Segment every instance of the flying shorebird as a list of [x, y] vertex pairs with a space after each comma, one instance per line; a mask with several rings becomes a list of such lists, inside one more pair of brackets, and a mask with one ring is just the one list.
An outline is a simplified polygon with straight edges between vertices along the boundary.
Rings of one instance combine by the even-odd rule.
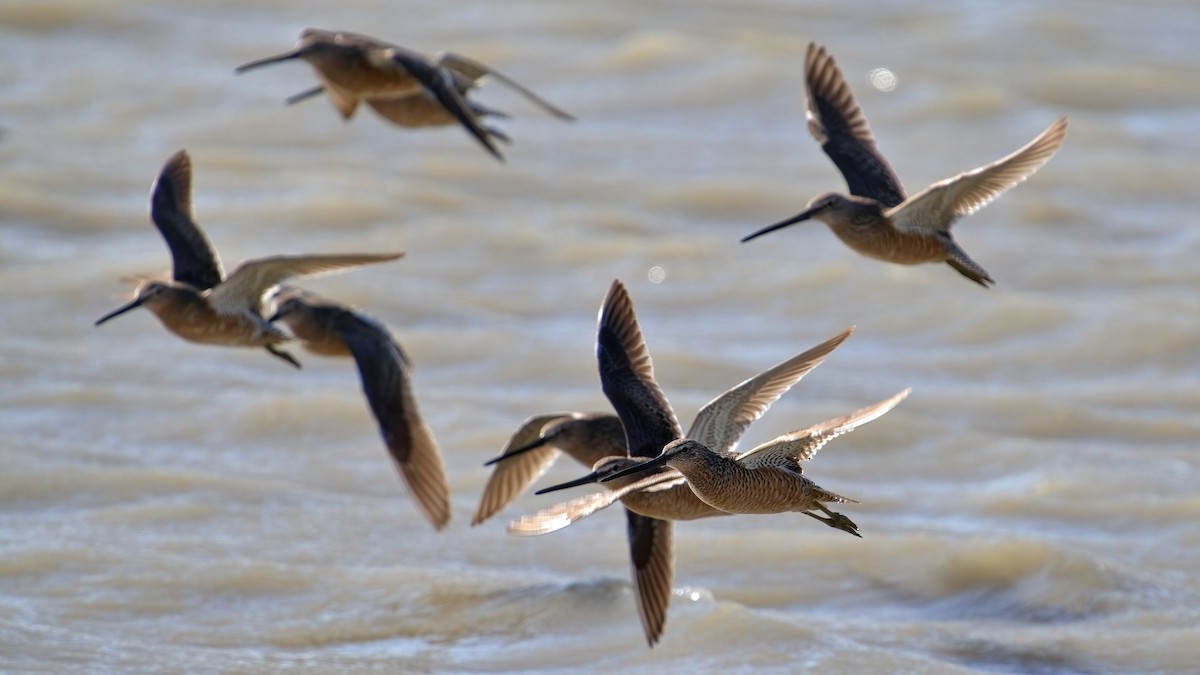
[[[548, 468], [557, 455], [552, 447], [559, 447], [594, 471], [581, 478], [539, 490], [537, 494], [598, 482], [601, 477], [641, 461], [628, 455], [624, 445], [624, 431], [618, 418], [611, 415], [594, 414], [580, 418], [556, 421], [543, 427], [540, 437], [534, 437], [532, 429], [542, 418], [531, 418], [518, 432], [502, 454], [486, 463], [498, 465], [481, 498], [480, 514], [488, 504], [487, 517], [504, 507]], [[821, 362], [853, 332], [851, 328], [813, 348], [786, 360], [722, 393], [700, 409], [688, 433], [690, 437], [703, 438], [710, 446], [732, 451], [750, 423], [762, 416], [774, 402]], [[678, 488], [628, 492], [622, 501], [628, 509], [645, 516], [669, 520], [687, 520], [724, 514], [703, 503], [684, 486]], [[510, 534], [546, 534], [553, 529], [532, 532], [510, 528]], [[496, 499], [503, 489], [506, 500]], [[610, 484], [612, 490], [620, 485]]]
[[[666, 443], [684, 435], [674, 413], [654, 378], [652, 362], [629, 297], [621, 281], [614, 281], [601, 307], [596, 350], [602, 389], [623, 425], [628, 458], [645, 459], [655, 457]], [[673, 531], [671, 520], [643, 515], [627, 507], [628, 534], [638, 611], [649, 644], [653, 646], [662, 634], [673, 581]], [[771, 375], [734, 388], [729, 405], [717, 405], [707, 414], [698, 415], [702, 432], [721, 438], [733, 438], [727, 442], [732, 445], [747, 425], [762, 414], [766, 407], [848, 336], [847, 331], [818, 348], [811, 356], [815, 363], [800, 364], [791, 362]]]
[[180, 150], [166, 161], [152, 189], [151, 218], [170, 249], [173, 265], [173, 280], [146, 279], [139, 283], [134, 300], [96, 320], [96, 326], [138, 307], [145, 307], [153, 313], [168, 330], [187, 341], [214, 345], [263, 347], [272, 354], [298, 367], [300, 362], [278, 346], [292, 338], [264, 319], [265, 297], [279, 284], [292, 277], [315, 274], [397, 259], [404, 253], [276, 256], [243, 261], [226, 279], [214, 248], [192, 217], [191, 192], [191, 161], [186, 151]]
[[466, 95], [487, 75], [511, 88], [557, 118], [573, 121], [573, 116], [547, 102], [506, 76], [483, 64], [452, 53], [440, 52], [431, 58], [396, 45], [359, 34], [308, 28], [303, 31], [295, 48], [287, 53], [246, 63], [235, 69], [239, 73], [265, 65], [300, 58], [313, 66], [321, 85], [287, 98], [289, 105], [325, 93], [346, 120], [352, 116], [360, 102], [371, 107], [384, 118], [404, 127], [438, 126], [459, 123], [492, 155], [502, 162], [504, 158], [492, 141], [492, 137], [508, 142], [508, 137], [500, 131], [481, 125], [479, 118], [485, 116], [507, 116], [469, 100]]
[[[688, 487], [703, 501], [713, 507], [733, 514], [768, 514], [786, 512], [802, 512], [830, 526], [858, 536], [857, 527], [847, 516], [828, 510], [824, 503], [855, 503], [850, 499], [821, 488], [803, 474], [802, 462], [808, 461], [829, 441], [881, 416], [903, 401], [912, 390], [906, 389], [889, 398], [850, 414], [780, 436], [740, 455], [711, 449], [698, 440], [685, 438], [668, 443], [658, 457], [607, 476], [601, 481], [611, 481], [666, 465], [682, 474]], [[814, 510], [824, 513], [826, 517], [815, 514]]]
[[[587, 515], [620, 500], [628, 509], [645, 516], [674, 521], [688, 520], [729, 514], [702, 502], [684, 483], [677, 472], [665, 472], [652, 481], [637, 476], [604, 484], [613, 492], [595, 494], [547, 509], [508, 524], [507, 532], [521, 536], [541, 535], [558, 530]], [[853, 329], [848, 330], [745, 381], [709, 402], [699, 412], [686, 437], [699, 439], [707, 445], [731, 453], [749, 424], [760, 417], [774, 401], [819, 364], [851, 334]], [[576, 479], [538, 490], [537, 495], [600, 481], [617, 472], [643, 462], [641, 458], [624, 455], [606, 457], [596, 462], [591, 473]]]
[[[477, 523], [505, 506], [550, 466], [560, 448], [587, 466], [623, 468], [628, 463], [639, 463], [644, 457], [628, 457], [625, 430], [616, 416], [601, 414], [566, 413], [529, 418], [507, 444], [503, 454], [487, 463], [498, 465], [484, 492], [476, 518]], [[726, 514], [706, 505], [685, 488], [681, 490], [629, 495], [626, 505], [639, 611], [648, 642], [654, 645], [662, 634], [673, 566], [668, 519], [682, 520]], [[769, 406], [818, 364], [850, 335], [853, 329], [848, 330], [743, 382], [709, 402], [698, 413], [689, 433], [709, 440], [714, 446], [732, 450], [749, 424], [763, 415]], [[621, 311], [602, 309], [601, 330], [624, 338], [608, 347], [610, 357], [646, 353], [646, 359], [634, 375], [656, 388], [645, 345], [626, 295]], [[639, 553], [637, 542], [645, 541], [649, 532], [655, 534], [653, 549]], [[661, 569], [664, 564], [656, 561], [666, 555], [666, 578], [639, 571]], [[589, 480], [577, 482], [595, 482], [595, 471]]]
[[386, 446], [404, 481], [426, 518], [439, 531], [450, 521], [449, 488], [440, 451], [432, 432], [420, 415], [411, 384], [411, 364], [406, 354], [384, 326], [373, 319], [342, 305], [296, 289], [288, 289], [282, 296], [269, 322], [283, 321], [308, 351], [327, 356], [352, 356], [358, 369], [364, 394], [378, 425]]
[[562, 452], [588, 467], [606, 457], [625, 454], [625, 436], [620, 421], [615, 415], [602, 413], [563, 412], [534, 416], [527, 418], [512, 436], [499, 456], [484, 464], [496, 466], [485, 487], [471, 525], [479, 525], [507, 506], [548, 470]]
[[843, 243], [862, 255], [889, 262], [908, 265], [944, 261], [964, 276], [987, 288], [995, 280], [955, 242], [949, 230], [955, 219], [975, 212], [1040, 169], [1060, 148], [1066, 136], [1067, 118], [1062, 116], [1038, 136], [1018, 150], [994, 162], [935, 183], [908, 198], [898, 178], [877, 148], [866, 119], [833, 59], [822, 47], [809, 43], [805, 69], [808, 100], [807, 119], [810, 132], [843, 175], [851, 195], [827, 193], [812, 198], [803, 212], [743, 237], [742, 242], [801, 221], [815, 219], [825, 223]]
[[[634, 468], [634, 473], [612, 480], [612, 491], [597, 492], [560, 503], [509, 523], [508, 533], [530, 536], [557, 531], [609, 506], [618, 500], [627, 503], [631, 494], [658, 495], [683, 490], [711, 508], [715, 507], [697, 496], [681, 473], [674, 471], [656, 473], [649, 477], [629, 481], [641, 467], [641, 462], [630, 458], [598, 469], [588, 482], [600, 482], [629, 468]], [[881, 416], [905, 398], [906, 390], [892, 398], [852, 413], [776, 437], [744, 453], [735, 455], [727, 450], [717, 454], [731, 456], [736, 460], [760, 458], [785, 458], [787, 466], [799, 474], [805, 472], [799, 462], [811, 460], [826, 443]], [[859, 536], [857, 525], [843, 515], [835, 514], [825, 518], [809, 512], [803, 512], [831, 527]], [[583, 482], [577, 481], [539, 490], [539, 494]]]

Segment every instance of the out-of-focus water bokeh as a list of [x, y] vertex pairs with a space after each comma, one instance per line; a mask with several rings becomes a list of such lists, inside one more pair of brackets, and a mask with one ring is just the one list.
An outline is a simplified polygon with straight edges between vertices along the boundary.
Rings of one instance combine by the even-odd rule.
[[[740, 2], [420, 2], [276, 0], [177, 2], [8, 0], [0, 11], [0, 573], [0, 672], [798, 672], [1191, 672], [1200, 660], [1200, 458], [1200, 276], [1196, 197], [1200, 148], [1199, 7], [1187, 2], [940, 3]], [[623, 519], [615, 509], [541, 539], [507, 537], [504, 523], [565, 496], [526, 496], [485, 525], [467, 526], [494, 456], [525, 416], [556, 410], [605, 410], [593, 352], [596, 310], [613, 277], [628, 284], [662, 385], [686, 426], [699, 406], [727, 387], [854, 324], [858, 332], [749, 431], [743, 448], [914, 387], [898, 410], [825, 448], [805, 469], [822, 486], [862, 501], [845, 509], [864, 533], [859, 541], [796, 514], [690, 522], [677, 526], [676, 592], [661, 645], [647, 649], [630, 593]], [[165, 158], [181, 147], [193, 155], [196, 216], [231, 268], [240, 259], [280, 253], [406, 250], [404, 260], [302, 284], [386, 322], [414, 360], [417, 399], [446, 456], [455, 509], [449, 530], [435, 534], [406, 495], [381, 445], [351, 362], [302, 354], [299, 373], [261, 352], [185, 344], [144, 311], [93, 328], [134, 286], [122, 277], [166, 270], [168, 251], [147, 218], [149, 187]], [[803, 56], [813, 39], [836, 55], [886, 154], [910, 191], [1012, 152], [1064, 113], [1071, 127], [1065, 147], [1038, 175], [955, 227], [957, 239], [999, 282], [985, 291], [943, 266], [896, 267], [854, 255], [821, 225], [797, 226], [744, 245], [737, 239], [844, 185], [803, 124]], [[448, 48], [490, 64], [579, 116], [571, 125], [550, 118], [493, 82], [475, 96], [514, 116], [500, 123], [515, 140], [501, 166], [456, 127], [415, 132], [389, 126], [366, 109], [346, 124], [323, 99], [286, 108], [282, 100], [315, 82], [301, 62], [234, 76], [235, 65], [288, 49], [306, 25], [360, 31], [429, 53]], [[867, 75], [879, 67], [895, 75], [893, 91], [874, 89]], [[562, 460], [544, 482], [578, 476], [583, 468]]]

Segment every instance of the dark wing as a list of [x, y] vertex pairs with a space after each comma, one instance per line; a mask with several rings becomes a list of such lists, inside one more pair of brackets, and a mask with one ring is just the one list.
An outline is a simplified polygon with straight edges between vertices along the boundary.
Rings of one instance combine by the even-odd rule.
[[673, 584], [673, 530], [671, 522], [643, 516], [627, 510], [628, 530], [634, 586], [639, 614], [649, 646], [654, 646], [662, 635]]
[[151, 218], [170, 249], [173, 261], [173, 279], [188, 284], [200, 290], [207, 290], [219, 285], [224, 277], [220, 262], [212, 245], [192, 217], [191, 188], [191, 176], [192, 170], [190, 158], [185, 150], [180, 150], [170, 157], [164, 165], [152, 188], [151, 203]]
[[[654, 457], [660, 454], [664, 445], [682, 436], [682, 430], [665, 396], [654, 379], [652, 363], [627, 292], [619, 280], [615, 279], [601, 308], [597, 342], [597, 353], [602, 388], [624, 426], [627, 446], [631, 457]], [[635, 592], [639, 613], [649, 644], [654, 645], [663, 631], [673, 578], [673, 547], [672, 524], [668, 521], [651, 518], [627, 511], [629, 540]]]
[[335, 313], [330, 324], [352, 353], [359, 371], [365, 396], [378, 424], [386, 445], [405, 483], [429, 521], [440, 531], [450, 520], [449, 490], [441, 454], [432, 433], [420, 416], [411, 387], [410, 378], [411, 367], [404, 353], [383, 327], [372, 320], [346, 309], [333, 307], [327, 310]]
[[877, 149], [865, 116], [832, 57], [823, 47], [810, 42], [806, 57], [805, 74], [808, 103], [807, 117], [809, 130], [845, 178], [850, 194], [874, 199], [890, 207], [904, 202], [905, 194], [899, 179]]
[[391, 53], [391, 59], [415, 78], [429, 95], [436, 99], [486, 150], [502, 163], [504, 159], [496, 147], [487, 131], [478, 122], [475, 114], [459, 90], [454, 74], [444, 67], [433, 65], [427, 60], [402, 49], [393, 49]]
[[460, 55], [449, 52], [441, 52], [435, 56], [434, 62], [446, 68], [460, 77], [468, 80], [471, 85], [475, 85], [481, 78], [489, 76], [518, 93], [551, 115], [560, 119], [571, 121], [575, 119], [572, 115], [548, 102], [530, 90], [501, 73], [481, 63]]
[[629, 456], [656, 458], [667, 443], [683, 436], [683, 432], [669, 403], [654, 378], [652, 362], [637, 321], [630, 298], [619, 280], [615, 279], [601, 308], [596, 349], [602, 388], [624, 426]]

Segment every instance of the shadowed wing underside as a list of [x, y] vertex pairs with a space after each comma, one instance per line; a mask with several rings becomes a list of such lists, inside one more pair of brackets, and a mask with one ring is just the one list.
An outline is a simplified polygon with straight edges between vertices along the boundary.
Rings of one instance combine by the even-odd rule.
[[648, 517], [626, 510], [627, 520], [627, 529], [637, 600], [636, 604], [648, 643], [652, 646], [659, 640], [665, 623], [673, 582], [673, 564], [674, 556], [673, 527], [671, 522]]
[[479, 123], [476, 116], [460, 90], [454, 75], [449, 69], [436, 65], [427, 59], [407, 50], [396, 48], [391, 51], [391, 58], [394, 63], [408, 72], [419, 82], [427, 94], [438, 101], [459, 123], [474, 138], [496, 159], [503, 162], [503, 156], [493, 142], [491, 136]]
[[215, 249], [194, 220], [192, 213], [191, 184], [192, 180], [192, 163], [186, 150], [179, 150], [166, 161], [152, 189], [151, 202], [151, 218], [170, 250], [173, 262], [173, 279], [203, 291], [217, 286], [223, 280], [223, 272]]
[[411, 368], [407, 357], [385, 328], [373, 321], [347, 309], [330, 307], [329, 324], [350, 350], [358, 368], [364, 393], [387, 447], [409, 490], [429, 521], [440, 531], [450, 520], [449, 490], [441, 453], [431, 431], [419, 413], [411, 385]]
[[621, 281], [614, 281], [601, 309], [596, 347], [602, 388], [624, 426], [629, 456], [651, 458], [657, 456], [665, 444], [683, 435], [680, 425], [666, 397], [654, 378], [652, 362], [629, 297]]
[[805, 70], [808, 99], [807, 117], [809, 130], [845, 178], [850, 194], [874, 199], [889, 207], [900, 204], [906, 197], [899, 179], [877, 148], [865, 116], [832, 57], [823, 47], [810, 43], [807, 50]]
[[[655, 457], [666, 443], [682, 435], [682, 430], [664, 394], [654, 379], [652, 363], [627, 292], [619, 280], [614, 280], [600, 311], [597, 344], [597, 353], [602, 388], [624, 426], [629, 454], [634, 457]], [[627, 511], [630, 548], [639, 612], [648, 642], [655, 645], [662, 632], [673, 583], [673, 538], [671, 522], [641, 516]]]

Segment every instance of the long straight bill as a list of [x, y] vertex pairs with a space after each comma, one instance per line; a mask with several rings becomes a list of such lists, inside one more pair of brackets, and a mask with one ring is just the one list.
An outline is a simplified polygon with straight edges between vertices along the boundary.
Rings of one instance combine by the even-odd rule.
[[765, 234], [802, 221], [810, 219], [817, 209], [808, 209], [792, 217], [768, 226], [757, 231], [741, 239], [741, 244]]
[[299, 58], [304, 55], [301, 50], [293, 50], [293, 51], [282, 54], [261, 59], [246, 63], [236, 67], [235, 72], [239, 74], [263, 66]]
[[98, 326], [118, 316], [141, 306], [144, 301], [141, 297], [134, 300], [102, 317], [95, 321], [94, 326]]
[[539, 495], [568, 488], [600, 482], [599, 475], [594, 471], [577, 479], [561, 483], [537, 490], [535, 494]]
[[510, 458], [516, 455], [524, 453], [545, 446], [550, 439], [543, 437], [537, 439], [532, 442], [520, 447], [511, 450], [501, 455], [491, 459], [485, 462], [484, 466], [489, 466]]
[[620, 477], [643, 472], [665, 465], [669, 457], [665, 455], [661, 455], [645, 462], [632, 466], [602, 478], [600, 482], [606, 482]]

